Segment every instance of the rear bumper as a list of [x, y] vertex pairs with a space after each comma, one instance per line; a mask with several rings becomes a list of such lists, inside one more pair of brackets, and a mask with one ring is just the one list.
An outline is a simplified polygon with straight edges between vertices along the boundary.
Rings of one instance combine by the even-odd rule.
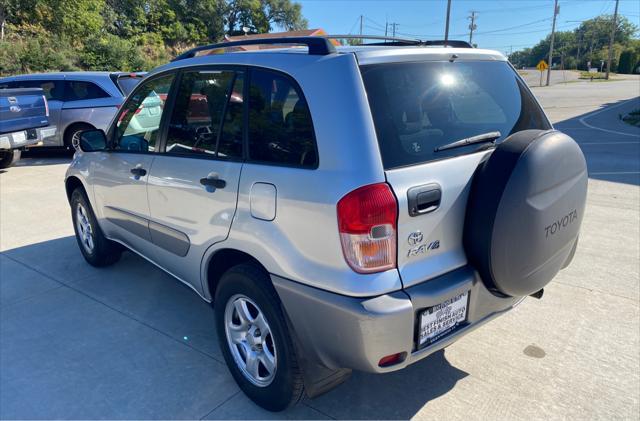
[[48, 126], [45, 127], [0, 134], [0, 150], [18, 149], [23, 147], [34, 146], [42, 142], [44, 139], [55, 135], [56, 131], [56, 126]]
[[[356, 298], [339, 295], [307, 286], [272, 275], [274, 285], [281, 299], [297, 339], [306, 357], [330, 369], [348, 368], [368, 372], [382, 373], [401, 369], [451, 344], [461, 337], [492, 319], [506, 312], [521, 302], [523, 298], [500, 298], [488, 292], [474, 270], [464, 267], [432, 280], [414, 286], [408, 289], [372, 298]], [[435, 343], [419, 350], [416, 346], [418, 319], [421, 310], [438, 304], [464, 291], [469, 291], [469, 298], [467, 323]], [[401, 352], [407, 353], [404, 361], [389, 367], [379, 367], [378, 363], [382, 357]]]

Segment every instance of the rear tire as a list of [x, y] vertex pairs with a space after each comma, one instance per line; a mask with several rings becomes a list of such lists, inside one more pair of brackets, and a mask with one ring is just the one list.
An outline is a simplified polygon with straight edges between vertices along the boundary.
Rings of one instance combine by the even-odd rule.
[[[228, 270], [222, 277], [216, 292], [214, 310], [216, 318], [216, 326], [220, 344], [227, 365], [236, 382], [246, 395], [258, 405], [270, 411], [281, 411], [295, 404], [302, 398], [304, 391], [302, 375], [280, 301], [267, 273], [254, 264], [240, 264]], [[254, 367], [250, 361], [257, 361]]]
[[64, 140], [64, 145], [67, 150], [77, 150], [79, 146], [79, 136], [83, 131], [90, 130], [94, 129], [94, 127], [88, 124], [84, 123], [78, 123], [71, 126], [65, 131]]
[[0, 152], [0, 169], [8, 168], [19, 160], [21, 156], [21, 150], [4, 150]]
[[121, 255], [122, 248], [119, 244], [107, 239], [99, 226], [84, 190], [80, 188], [76, 188], [73, 192], [71, 198], [71, 207], [73, 224], [77, 242], [81, 252], [86, 261], [93, 266], [100, 267], [110, 265], [118, 261]]

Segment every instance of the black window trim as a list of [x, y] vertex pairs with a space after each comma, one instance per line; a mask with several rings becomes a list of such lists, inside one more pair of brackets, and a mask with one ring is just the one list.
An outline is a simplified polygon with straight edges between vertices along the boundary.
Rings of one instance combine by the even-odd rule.
[[[163, 144], [165, 132], [165, 125], [168, 127], [166, 120], [172, 108], [173, 104], [174, 91], [177, 87], [176, 83], [179, 78], [179, 69], [169, 69], [169, 70], [156, 74], [140, 82], [131, 93], [126, 100], [118, 109], [118, 111], [114, 117], [106, 135], [107, 139], [107, 148], [106, 152], [113, 153], [124, 153], [146, 155], [156, 155], [160, 153], [160, 148]], [[168, 100], [165, 104], [158, 131], [158, 138], [156, 142], [158, 146], [157, 151], [139, 151], [121, 150], [115, 149], [115, 136], [118, 119], [122, 110], [130, 103], [137, 92], [146, 84], [169, 75], [174, 75], [168, 94]]]
[[[171, 116], [175, 103], [178, 90], [184, 73], [211, 71], [233, 71], [234, 75], [230, 89], [232, 90], [238, 73], [240, 72], [244, 73], [243, 98], [244, 113], [243, 117], [246, 121], [246, 105], [249, 102], [245, 100], [247, 74], [246, 70], [246, 66], [236, 65], [214, 65], [209, 64], [205, 65], [184, 67], [176, 69], [177, 75], [174, 80], [169, 99], [165, 105], [165, 109], [167, 116]], [[192, 159], [204, 159], [213, 161], [230, 162], [237, 162], [244, 163], [246, 159], [246, 144], [244, 140], [247, 132], [247, 126], [243, 123], [243, 149], [241, 157], [228, 158], [217, 156], [219, 136], [216, 142], [216, 151], [215, 155], [203, 154], [187, 154], [172, 152], [166, 152], [166, 148], [170, 117], [165, 121], [165, 117], [163, 114], [163, 122], [161, 122], [161, 131], [159, 134], [159, 146], [157, 151], [152, 153], [164, 156]], [[226, 102], [221, 119], [225, 117], [227, 103]]]

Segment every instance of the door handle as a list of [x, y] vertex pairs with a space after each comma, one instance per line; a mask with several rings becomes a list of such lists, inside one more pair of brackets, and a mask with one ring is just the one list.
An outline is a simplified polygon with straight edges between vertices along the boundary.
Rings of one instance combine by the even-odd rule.
[[211, 188], [214, 190], [219, 188], [220, 189], [224, 188], [226, 185], [226, 181], [221, 179], [219, 179], [219, 177], [217, 173], [210, 173], [207, 177], [203, 178], [200, 179], [200, 183], [208, 189]]
[[136, 166], [129, 171], [137, 178], [145, 176], [147, 173], [146, 169], [142, 168], [141, 164]]
[[409, 208], [409, 215], [413, 217], [435, 211], [440, 205], [442, 193], [440, 186], [434, 183], [411, 188], [407, 191], [407, 195]]

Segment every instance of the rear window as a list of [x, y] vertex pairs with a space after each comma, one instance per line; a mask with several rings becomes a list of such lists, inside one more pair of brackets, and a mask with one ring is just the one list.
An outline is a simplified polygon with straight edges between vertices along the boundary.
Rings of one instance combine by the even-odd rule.
[[118, 87], [123, 94], [123, 96], [127, 96], [143, 78], [140, 76], [119, 76], [116, 81]]
[[548, 121], [528, 90], [517, 77], [512, 68], [505, 62], [480, 62], [446, 62], [390, 63], [362, 66], [362, 73], [375, 126], [385, 169], [417, 164], [476, 151], [484, 146], [478, 144], [435, 152], [435, 149], [446, 144], [488, 132], [499, 131], [501, 135], [499, 142], [515, 132], [528, 129], [550, 129]]

